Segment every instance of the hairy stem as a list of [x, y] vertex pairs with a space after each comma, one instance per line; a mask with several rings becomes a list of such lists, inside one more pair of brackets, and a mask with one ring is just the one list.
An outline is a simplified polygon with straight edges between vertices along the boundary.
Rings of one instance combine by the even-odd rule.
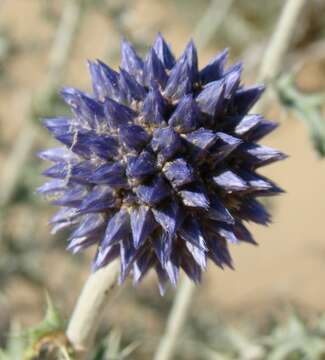
[[[284, 6], [268, 46], [264, 54], [257, 79], [260, 82], [268, 83], [278, 76], [285, 56], [290, 46], [290, 42], [292, 38], [297, 22], [299, 16], [304, 6], [307, 2], [307, 0], [287, 0]], [[253, 109], [252, 112], [259, 113], [264, 111], [266, 106], [269, 102], [268, 96], [264, 96]]]
[[84, 359], [91, 348], [94, 338], [95, 333], [99, 325], [101, 317], [108, 299], [112, 294], [117, 282], [119, 263], [115, 261], [92, 274], [88, 279], [80, 295], [70, 320], [66, 333], [68, 339], [78, 355], [78, 360]]
[[185, 322], [194, 292], [195, 286], [189, 278], [184, 277], [180, 284], [170, 313], [168, 318], [164, 335], [160, 342], [154, 358], [154, 360], [168, 360], [172, 358], [174, 354], [176, 346], [179, 340], [179, 336]]

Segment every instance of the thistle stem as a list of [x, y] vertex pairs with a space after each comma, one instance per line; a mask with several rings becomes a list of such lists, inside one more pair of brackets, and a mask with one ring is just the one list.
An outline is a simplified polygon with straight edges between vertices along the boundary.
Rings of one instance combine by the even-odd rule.
[[[281, 68], [284, 57], [290, 46], [290, 44], [298, 18], [304, 6], [307, 2], [307, 0], [287, 0], [284, 6], [268, 46], [263, 57], [257, 79], [260, 82], [268, 83], [278, 76]], [[262, 113], [269, 101], [268, 96], [264, 96], [252, 110], [255, 113]]]
[[184, 277], [179, 285], [179, 287], [170, 313], [168, 318], [164, 335], [160, 342], [154, 358], [154, 360], [168, 360], [172, 358], [176, 349], [176, 345], [179, 340], [179, 335], [182, 329], [185, 322], [194, 292], [195, 286], [191, 280], [186, 277]]
[[99, 325], [107, 301], [112, 295], [117, 282], [119, 267], [119, 263], [115, 261], [92, 274], [87, 280], [79, 297], [67, 328], [66, 334], [73, 348], [78, 353], [78, 360], [84, 359], [91, 347], [93, 342], [95, 333]]
[[[186, 277], [181, 280], [173, 305], [168, 318], [164, 335], [159, 344], [155, 355], [154, 360], [168, 360], [172, 358], [174, 354], [179, 336], [186, 320], [187, 315], [190, 308], [191, 301], [195, 290], [195, 285]], [[215, 19], [215, 14], [218, 9], [219, 12], [219, 1], [215, 0], [211, 0], [210, 4], [205, 13], [202, 20], [198, 24], [194, 32], [194, 37], [199, 48], [204, 48], [209, 42], [218, 29], [222, 24], [233, 3], [233, 0], [227, 0], [224, 4], [220, 15]]]
[[[259, 81], [268, 82], [278, 75], [282, 61], [288, 49], [298, 17], [307, 0], [287, 0], [281, 13], [273, 35], [268, 47], [262, 60], [258, 77]], [[167, 323], [165, 333], [158, 347], [154, 360], [169, 360], [173, 357], [177, 343], [179, 339], [179, 335], [185, 322], [186, 318], [194, 292], [195, 286], [186, 277], [180, 284]], [[265, 104], [264, 102], [253, 110], [258, 113], [264, 108]]]

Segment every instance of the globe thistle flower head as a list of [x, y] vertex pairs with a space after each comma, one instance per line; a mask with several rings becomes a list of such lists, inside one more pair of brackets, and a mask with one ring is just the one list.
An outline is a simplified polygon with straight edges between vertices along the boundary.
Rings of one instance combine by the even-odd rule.
[[199, 282], [209, 259], [220, 267], [233, 267], [228, 245], [243, 242], [256, 243], [244, 223], [250, 221], [267, 226], [271, 217], [257, 198], [264, 196], [275, 195], [283, 191], [271, 181], [257, 173], [260, 167], [284, 158], [284, 153], [256, 143], [263, 137], [275, 129], [277, 124], [265, 119], [260, 115], [248, 113], [265, 89], [261, 86], [244, 87], [241, 83], [242, 63], [226, 67], [228, 51], [223, 51], [212, 59], [206, 66], [199, 70], [197, 52], [193, 41], [189, 42], [181, 56], [177, 60], [159, 33], [144, 60], [140, 58], [130, 43], [122, 41], [120, 70], [116, 71], [100, 61], [88, 62], [93, 90], [91, 94], [72, 88], [66, 88], [60, 93], [72, 112], [72, 116], [44, 119], [44, 125], [63, 146], [41, 152], [40, 157], [54, 163], [43, 175], [52, 178], [37, 190], [50, 198], [53, 204], [62, 207], [51, 221], [53, 232], [72, 226], [68, 249], [75, 253], [95, 244], [97, 251], [93, 264], [93, 271], [103, 267], [117, 258], [121, 259], [120, 279], [122, 283], [130, 272], [137, 284], [152, 267], [157, 272], [161, 293], [168, 279], [175, 287], [181, 269], [195, 282]]

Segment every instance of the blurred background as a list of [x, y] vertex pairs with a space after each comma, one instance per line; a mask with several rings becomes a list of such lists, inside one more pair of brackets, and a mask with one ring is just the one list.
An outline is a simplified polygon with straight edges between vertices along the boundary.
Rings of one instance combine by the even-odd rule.
[[[65, 85], [90, 90], [90, 81], [86, 63], [87, 59], [101, 59], [114, 67], [118, 66], [120, 41], [123, 36], [135, 44], [140, 53], [144, 54], [158, 31], [162, 32], [176, 54], [180, 54], [191, 36], [196, 41], [199, 49], [200, 66], [205, 65], [214, 54], [225, 47], [229, 47], [232, 61], [244, 60], [244, 81], [248, 84], [254, 83], [261, 58], [275, 26], [284, 1], [236, 0], [103, 0], [75, 1], [52, 0], [0, 0], [0, 276], [0, 346], [5, 346], [11, 324], [19, 322], [24, 328], [42, 320], [45, 304], [44, 288], [48, 291], [63, 315], [68, 318], [79, 292], [89, 273], [93, 251], [73, 256], [65, 251], [67, 233], [52, 236], [47, 221], [55, 210], [37, 196], [34, 189], [43, 182], [40, 174], [44, 167], [35, 155], [39, 149], [49, 146], [52, 141], [40, 124], [40, 119], [49, 115], [64, 114], [67, 110], [56, 94], [58, 87]], [[313, 146], [306, 123], [280, 104], [275, 93], [271, 91], [272, 98], [267, 108], [267, 117], [279, 121], [282, 125], [263, 143], [281, 150], [290, 156], [288, 160], [268, 167], [264, 172], [288, 192], [269, 203], [274, 223], [268, 228], [250, 226], [259, 244], [258, 248], [245, 245], [231, 247], [236, 271], [222, 271], [210, 265], [201, 285], [196, 291], [191, 312], [182, 339], [186, 345], [178, 355], [180, 359], [218, 359], [202, 355], [203, 348], [214, 349], [221, 329], [230, 327], [238, 331], [262, 333], [268, 331], [274, 322], [283, 323], [293, 308], [311, 323], [325, 312], [325, 228], [325, 164]], [[129, 359], [150, 359], [164, 327], [164, 323], [175, 292], [170, 288], [164, 298], [159, 295], [154, 276], [149, 275], [137, 289], [128, 281], [103, 315], [102, 333], [122, 334], [123, 344], [140, 343]], [[309, 0], [297, 26], [283, 65], [283, 73], [296, 69], [296, 86], [302, 94], [314, 94], [325, 90], [325, 0]], [[320, 107], [319, 116], [325, 109]]]

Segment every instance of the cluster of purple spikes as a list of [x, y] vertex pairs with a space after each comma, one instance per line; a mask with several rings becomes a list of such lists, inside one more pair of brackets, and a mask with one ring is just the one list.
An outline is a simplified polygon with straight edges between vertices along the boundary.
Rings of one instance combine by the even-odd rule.
[[197, 52], [192, 40], [177, 61], [162, 36], [159, 34], [144, 60], [139, 57], [130, 43], [123, 40], [119, 73], [100, 61], [89, 63], [94, 93], [89, 94], [73, 88], [66, 88], [60, 93], [73, 112], [72, 118], [60, 117], [44, 120], [44, 126], [65, 146], [42, 151], [39, 156], [54, 163], [44, 174], [52, 179], [39, 188], [39, 192], [50, 198], [53, 204], [62, 207], [52, 219], [53, 232], [72, 225], [68, 248], [75, 253], [92, 245], [98, 245], [92, 269], [96, 270], [120, 257], [120, 282], [131, 272], [135, 283], [139, 282], [150, 268], [155, 268], [162, 293], [167, 279], [175, 286], [181, 269], [195, 282], [199, 282], [209, 259], [221, 267], [233, 265], [227, 245], [241, 242], [256, 243], [243, 222], [250, 221], [265, 225], [270, 222], [270, 215], [256, 198], [279, 194], [282, 190], [272, 182], [256, 172], [257, 168], [284, 158], [284, 153], [255, 143], [276, 128], [277, 124], [257, 115], [247, 113], [263, 93], [263, 86], [244, 87], [240, 81], [242, 67], [240, 63], [225, 68], [228, 55], [227, 49], [217, 55], [202, 70], [198, 69]]

